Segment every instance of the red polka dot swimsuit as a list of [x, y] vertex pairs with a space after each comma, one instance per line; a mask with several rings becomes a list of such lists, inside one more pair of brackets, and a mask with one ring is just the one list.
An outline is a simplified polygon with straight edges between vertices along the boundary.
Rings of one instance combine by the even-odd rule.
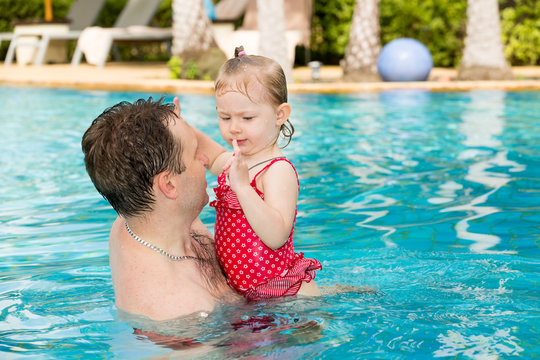
[[[315, 278], [315, 270], [323, 269], [320, 262], [314, 259], [303, 258], [303, 253], [294, 253], [293, 241], [294, 223], [296, 219], [296, 213], [291, 232], [285, 244], [278, 249], [274, 250], [266, 246], [255, 233], [249, 224], [237, 199], [236, 195], [226, 183], [226, 174], [222, 173], [218, 178], [218, 185], [214, 190], [217, 198], [209, 204], [216, 209], [215, 236], [216, 251], [221, 266], [226, 272], [229, 285], [244, 295], [249, 300], [259, 300], [294, 295], [298, 292], [303, 281], [309, 282]], [[255, 175], [250, 184], [261, 198], [264, 199], [264, 194], [256, 188], [256, 180], [259, 175], [274, 163], [278, 161], [286, 161], [294, 168], [292, 164], [284, 158], [279, 158], [273, 160]]]

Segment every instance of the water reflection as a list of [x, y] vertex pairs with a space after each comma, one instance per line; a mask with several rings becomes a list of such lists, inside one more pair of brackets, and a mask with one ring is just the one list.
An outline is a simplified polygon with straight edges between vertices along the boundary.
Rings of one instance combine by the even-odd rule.
[[[383, 104], [389, 100], [384, 98], [389, 95], [384, 93], [376, 93], [367, 98], [363, 98], [363, 113], [350, 120], [358, 131], [358, 138], [353, 144], [352, 152], [345, 155], [350, 165], [346, 167], [351, 179], [358, 184], [378, 187], [383, 186], [392, 172], [381, 159], [373, 154], [381, 154], [380, 143], [372, 140], [386, 135], [387, 128], [384, 123], [384, 119], [389, 115]], [[397, 229], [390, 225], [378, 225], [386, 223], [380, 220], [389, 214], [388, 208], [397, 203], [395, 199], [379, 194], [363, 194], [356, 195], [339, 206], [348, 213], [364, 216], [363, 220], [355, 223], [356, 226], [376, 230], [382, 232], [381, 239], [387, 247], [392, 248], [398, 247], [390, 238]], [[391, 149], [389, 149], [389, 157], [393, 158]]]
[[[377, 220], [383, 218], [388, 215], [389, 211], [386, 209], [397, 203], [395, 199], [378, 194], [369, 194], [361, 197], [363, 198], [359, 202], [356, 198], [343, 204], [343, 206], [347, 211], [366, 216], [364, 220], [356, 223], [356, 226], [360, 226], [365, 228], [372, 229], [383, 232], [381, 239], [387, 247], [392, 248], [397, 247], [397, 244], [391, 239], [391, 235], [396, 232], [396, 227], [389, 225], [383, 225], [384, 221], [377, 225]], [[381, 210], [377, 210], [378, 207]]]
[[[465, 137], [462, 142], [467, 148], [458, 155], [458, 159], [465, 162], [472, 161], [464, 180], [483, 185], [490, 190], [471, 199], [468, 203], [443, 209], [441, 212], [463, 211], [472, 214], [457, 222], [455, 228], [458, 238], [473, 241], [469, 247], [471, 251], [482, 253], [492, 252], [501, 253], [491, 249], [502, 241], [498, 235], [475, 232], [469, 230], [471, 222], [501, 211], [499, 207], [481, 205], [486, 203], [490, 195], [498, 191], [502, 187], [512, 180], [508, 174], [496, 170], [510, 167], [509, 172], [517, 172], [525, 170], [525, 166], [512, 161], [507, 158], [508, 150], [504, 149], [499, 137], [503, 134], [505, 123], [504, 116], [504, 92], [478, 92], [470, 93], [471, 101], [469, 109], [462, 114], [462, 122], [459, 126], [459, 130]], [[460, 187], [450, 184], [444, 184], [440, 186], [442, 192], [447, 198], [451, 198], [453, 194], [449, 191]], [[433, 203], [441, 202], [441, 198], [429, 199]]]
[[454, 200], [457, 196], [457, 191], [461, 190], [463, 187], [462, 185], [457, 183], [454, 181], [448, 181], [438, 186], [440, 190], [435, 193], [440, 197], [433, 197], [428, 199], [427, 201], [432, 204], [441, 204], [450, 202]]
[[202, 312], [166, 321], [154, 321], [142, 316], [131, 314], [117, 309], [118, 319], [131, 327], [137, 341], [158, 346], [167, 351], [167, 355], [176, 358], [209, 358], [232, 359], [249, 356], [251, 358], [266, 358], [265, 354], [278, 350], [282, 353], [295, 350], [298, 346], [303, 347], [303, 351], [309, 354], [314, 352], [316, 346], [320, 352], [325, 346], [317, 344], [323, 337], [322, 333], [331, 314], [327, 312], [318, 310], [326, 304], [323, 299], [304, 297], [294, 297], [239, 306], [219, 305], [210, 313]]

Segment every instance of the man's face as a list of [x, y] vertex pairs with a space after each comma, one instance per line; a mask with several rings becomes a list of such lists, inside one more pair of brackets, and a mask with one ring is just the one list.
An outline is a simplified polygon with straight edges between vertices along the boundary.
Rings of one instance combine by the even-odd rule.
[[[179, 118], [175, 123], [170, 123], [169, 128], [174, 135], [175, 139], [180, 142], [182, 151], [181, 157], [184, 170], [179, 176], [180, 182], [180, 187], [179, 191], [181, 201], [189, 202], [195, 208], [199, 211], [208, 203], [209, 198], [206, 189], [207, 185], [205, 167], [208, 163], [208, 157], [199, 152], [197, 138], [193, 130], [183, 119]], [[188, 204], [183, 205], [188, 206]]]

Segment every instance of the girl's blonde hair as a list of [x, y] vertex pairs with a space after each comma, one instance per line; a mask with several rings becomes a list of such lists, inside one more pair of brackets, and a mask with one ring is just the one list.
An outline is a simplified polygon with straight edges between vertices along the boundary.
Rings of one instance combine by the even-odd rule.
[[[276, 61], [266, 57], [254, 55], [246, 55], [242, 46], [235, 48], [235, 57], [228, 60], [221, 67], [215, 83], [215, 92], [219, 95], [232, 88], [236, 89], [252, 101], [255, 102], [248, 92], [248, 85], [255, 79], [263, 88], [263, 98], [258, 100], [277, 106], [288, 102], [288, 96], [286, 78], [282, 68]], [[280, 127], [280, 131], [287, 143], [282, 147], [286, 147], [290, 142], [294, 133], [294, 127], [288, 118]]]

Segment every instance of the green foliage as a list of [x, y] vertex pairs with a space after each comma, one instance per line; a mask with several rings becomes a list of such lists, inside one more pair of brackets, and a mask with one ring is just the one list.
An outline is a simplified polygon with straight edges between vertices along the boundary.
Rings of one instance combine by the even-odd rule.
[[192, 59], [187, 59], [184, 65], [184, 59], [177, 56], [172, 56], [168, 63], [170, 74], [170, 79], [183, 79], [194, 80], [201, 79], [199, 68], [196, 62]]
[[355, 0], [314, 0], [313, 5], [312, 33], [311, 44], [311, 58], [314, 60], [319, 60], [326, 64], [337, 64], [341, 58], [343, 58], [348, 41], [353, 11], [354, 11]]
[[216, 80], [221, 65], [227, 60], [225, 55], [219, 48], [215, 47], [201, 53], [186, 53], [181, 56], [173, 56], [168, 62], [170, 78], [175, 79], [202, 80]]
[[540, 3], [536, 0], [516, 0], [514, 1], [504, 1], [501, 5], [506, 7], [501, 10], [501, 19], [502, 35], [505, 46], [505, 53], [506, 57], [512, 65], [540, 65]]
[[381, 46], [396, 38], [407, 37], [413, 38], [423, 43], [431, 52], [435, 66], [444, 67], [454, 67], [459, 63], [465, 32], [467, 0], [382, 0], [380, 6]]
[[[380, 0], [380, 20], [381, 42], [382, 46], [394, 39], [404, 37], [409, 37], [417, 39], [428, 47], [432, 54], [435, 66], [455, 66], [459, 61], [465, 32], [466, 14], [466, 0]], [[312, 39], [311, 58], [327, 64], [337, 64], [344, 55], [348, 40], [355, 0], [315, 0], [312, 32]]]
[[[425, 44], [432, 53], [435, 66], [454, 67], [459, 63], [466, 31], [466, 14], [467, 0], [380, 0], [381, 46], [396, 38], [405, 37], [415, 38]], [[501, 17], [502, 36], [505, 47], [505, 55], [512, 65], [540, 65], [540, 0], [499, 0]], [[355, 2], [361, 0], [313, 0], [312, 40], [308, 56], [309, 60], [319, 60], [326, 64], [338, 64], [345, 54]], [[19, 19], [43, 19], [44, 13], [43, 0], [0, 0], [0, 32], [13, 31], [13, 21]], [[131, 45], [119, 45], [118, 49], [123, 60], [168, 60], [168, 53], [161, 44], [146, 44], [137, 50]], [[127, 0], [107, 0], [96, 22], [98, 26], [109, 27], [113, 25]], [[172, 0], [163, 0], [152, 22], [153, 26], [168, 27], [172, 25]], [[55, 18], [64, 18], [74, 0], [53, 0], [53, 11]], [[9, 42], [2, 42], [0, 49], [0, 58], [4, 60]], [[194, 67], [190, 72], [191, 76], [206, 76], [196, 74]]]
[[169, 72], [169, 77], [172, 79], [180, 79], [183, 73], [183, 59], [177, 56], [172, 56], [168, 62]]
[[127, 0], [107, 0], [104, 5], [96, 21], [96, 25], [104, 27], [112, 27], [117, 18], [125, 4], [126, 4]]
[[[454, 67], [459, 64], [466, 34], [466, 18], [467, 0], [380, 0], [380, 17], [381, 45], [383, 46], [391, 40], [402, 37], [415, 38], [427, 46], [432, 54], [435, 66]], [[540, 0], [499, 0], [500, 6], [502, 34], [506, 56], [512, 65], [540, 65]], [[326, 64], [337, 64], [344, 55], [348, 40], [355, 0], [314, 0], [314, 12], [312, 34], [311, 59], [321, 61]]]
[[153, 23], [154, 26], [163, 27], [172, 27], [172, 20], [173, 16], [172, 11], [172, 0], [162, 0], [162, 1], [155, 15]]
[[193, 60], [189, 60], [186, 64], [186, 74], [185, 72], [186, 79], [190, 80], [194, 80], [198, 78], [199, 78], [199, 70], [197, 65], [195, 61]]
[[[426, 45], [431, 51], [435, 66], [453, 66], [458, 64], [465, 32], [467, 0], [380, 0], [380, 17], [381, 45], [383, 46], [391, 40], [402, 37], [409, 37], [417, 39]], [[314, 12], [312, 32], [311, 58], [327, 64], [337, 64], [344, 55], [348, 41], [353, 12], [356, 0], [314, 0]]]

